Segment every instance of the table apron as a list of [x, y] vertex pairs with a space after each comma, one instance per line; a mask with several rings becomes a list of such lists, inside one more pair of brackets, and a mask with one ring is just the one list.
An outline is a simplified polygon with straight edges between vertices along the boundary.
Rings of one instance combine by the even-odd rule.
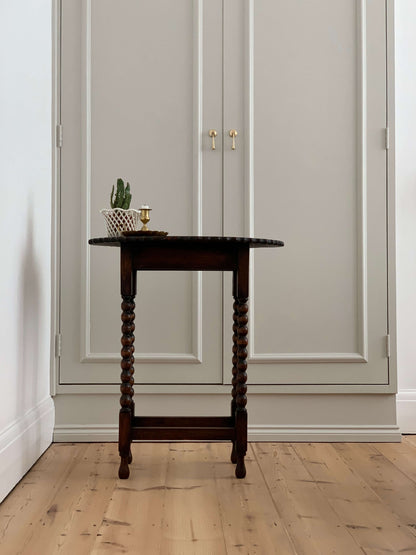
[[230, 271], [237, 270], [238, 266], [238, 253], [237, 249], [226, 250], [214, 247], [197, 249], [193, 248], [168, 246], [168, 247], [159, 246], [156, 248], [140, 248], [131, 250], [131, 266], [133, 270], [156, 270], [179, 271], [199, 271], [203, 270], [214, 271]]

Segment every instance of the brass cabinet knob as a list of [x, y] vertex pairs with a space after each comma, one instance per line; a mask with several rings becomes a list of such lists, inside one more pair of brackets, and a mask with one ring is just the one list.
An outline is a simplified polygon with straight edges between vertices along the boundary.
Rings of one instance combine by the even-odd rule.
[[210, 129], [208, 134], [210, 135], [208, 136], [212, 138], [212, 141], [211, 150], [215, 150], [216, 149], [215, 142], [215, 138], [217, 135], [217, 131], [213, 129]]
[[233, 130], [230, 130], [229, 135], [232, 139], [232, 144], [231, 148], [232, 150], [236, 150], [235, 138], [238, 134], [236, 130], [235, 129], [231, 129]]

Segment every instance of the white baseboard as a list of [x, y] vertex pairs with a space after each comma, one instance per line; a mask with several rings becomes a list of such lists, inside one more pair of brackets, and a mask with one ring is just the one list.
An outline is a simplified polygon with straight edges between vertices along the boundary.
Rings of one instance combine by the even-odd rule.
[[0, 433], [0, 502], [9, 493], [47, 448], [51, 444], [55, 417], [54, 403], [51, 397], [47, 397]]
[[53, 438], [53, 442], [118, 442], [118, 427], [114, 425], [56, 425], [54, 431]]
[[396, 399], [397, 413], [397, 420], [401, 433], [416, 434], [416, 389], [408, 389], [406, 390], [400, 390], [397, 395]]
[[[317, 425], [301, 426], [255, 425], [248, 425], [248, 441], [287, 442], [401, 442], [401, 436], [398, 426], [391, 425], [381, 426], [374, 425], [368, 426], [321, 426]], [[99, 425], [92, 426], [82, 425], [56, 425], [53, 438], [54, 442], [118, 442], [118, 429], [116, 425], [111, 426]]]
[[401, 435], [398, 426], [392, 425], [355, 425], [351, 426], [343, 425], [310, 425], [296, 426], [260, 425], [262, 426], [253, 425], [248, 428], [249, 441], [286, 442], [401, 442]]

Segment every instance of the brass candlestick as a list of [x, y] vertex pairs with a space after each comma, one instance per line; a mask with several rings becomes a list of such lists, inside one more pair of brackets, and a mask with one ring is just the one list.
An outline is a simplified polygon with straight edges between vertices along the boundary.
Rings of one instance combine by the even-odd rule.
[[140, 208], [141, 212], [140, 219], [143, 224], [143, 225], [140, 231], [149, 231], [147, 224], [150, 220], [150, 212], [152, 209], [148, 207], [150, 206], [144, 205]]

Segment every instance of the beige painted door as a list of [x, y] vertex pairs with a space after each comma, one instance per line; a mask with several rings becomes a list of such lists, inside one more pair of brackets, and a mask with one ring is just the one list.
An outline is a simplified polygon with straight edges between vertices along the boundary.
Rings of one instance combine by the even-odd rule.
[[[389, 382], [386, 342], [387, 327], [386, 158], [385, 132], [386, 122], [386, 6], [384, 0], [230, 0], [225, 2], [224, 39], [224, 116], [225, 130], [238, 129], [237, 149], [232, 152], [229, 138], [224, 151], [225, 233], [283, 239], [287, 246], [277, 251], [257, 250], [252, 257], [249, 351], [249, 384], [384, 384]], [[226, 324], [225, 361], [229, 355], [231, 306], [225, 305]], [[234, 199], [239, 195], [244, 199], [236, 212]], [[237, 51], [242, 53], [242, 64], [234, 63]], [[240, 84], [244, 82], [244, 96], [240, 95]], [[230, 296], [227, 286], [225, 300]]]
[[[62, 0], [62, 110], [63, 140], [61, 172], [62, 182], [62, 251], [61, 314], [62, 354], [60, 368], [60, 384], [110, 384], [119, 382], [120, 338], [119, 250], [87, 246], [88, 238], [105, 235], [104, 221], [98, 210], [109, 207], [110, 188], [119, 176], [130, 181], [133, 193], [132, 208], [147, 202], [153, 208], [151, 228], [181, 235], [222, 234], [222, 147], [219, 139], [216, 151], [211, 150], [208, 129], [215, 128], [221, 137], [222, 114], [222, 0], [203, 2], [196, 0]], [[220, 274], [148, 272], [139, 274], [136, 319], [135, 380], [141, 383], [222, 383], [222, 279]]]

